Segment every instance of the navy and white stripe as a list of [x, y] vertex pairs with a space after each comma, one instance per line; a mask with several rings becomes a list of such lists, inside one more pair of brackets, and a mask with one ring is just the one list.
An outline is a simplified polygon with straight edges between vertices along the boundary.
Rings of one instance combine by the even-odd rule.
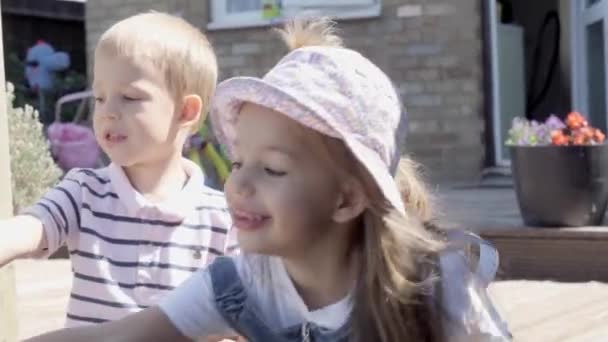
[[237, 247], [230, 232], [231, 222], [223, 193], [204, 187], [202, 174], [198, 168], [186, 162], [185, 166], [191, 177], [179, 196], [177, 206], [189, 209], [183, 211], [183, 220], [150, 205], [137, 204], [135, 190], [125, 181], [126, 177], [116, 166], [96, 170], [86, 169], [71, 170], [60, 183], [49, 191], [41, 200], [24, 213], [38, 217], [43, 223], [48, 243], [47, 256], [64, 244], [68, 246], [73, 267], [74, 281], [68, 308], [66, 327], [111, 321], [153, 305], [202, 267], [206, 266], [215, 256], [234, 251]]

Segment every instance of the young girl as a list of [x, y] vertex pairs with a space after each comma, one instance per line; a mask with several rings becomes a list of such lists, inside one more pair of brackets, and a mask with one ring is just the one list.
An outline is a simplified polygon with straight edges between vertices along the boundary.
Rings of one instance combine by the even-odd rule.
[[[292, 50], [263, 79], [240, 77], [219, 84], [211, 116], [219, 138], [228, 146], [233, 158], [233, 171], [225, 187], [227, 197], [243, 254], [237, 257], [217, 259], [209, 268], [196, 274], [158, 306], [119, 321], [83, 329], [54, 333], [32, 341], [173, 341], [221, 335], [239, 334], [252, 341], [506, 341], [511, 337], [484, 291], [496, 268], [494, 251], [472, 235], [451, 233], [446, 240], [424, 226], [429, 217], [424, 188], [418, 180], [411, 162], [404, 159], [396, 182], [393, 176], [398, 169], [403, 122], [400, 102], [387, 76], [368, 60], [356, 52], [342, 47], [328, 20], [292, 23], [282, 34]], [[473, 270], [464, 250], [473, 245], [480, 247], [479, 263]]]

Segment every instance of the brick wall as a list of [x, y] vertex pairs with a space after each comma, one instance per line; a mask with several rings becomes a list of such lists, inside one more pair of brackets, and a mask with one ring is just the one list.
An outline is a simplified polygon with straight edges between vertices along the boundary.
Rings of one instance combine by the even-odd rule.
[[[409, 114], [409, 132], [405, 145], [406, 150], [423, 163], [433, 181], [473, 180], [477, 178], [482, 168], [485, 154], [482, 80], [483, 76], [482, 49], [481, 0], [460, 0], [457, 5], [449, 0], [418, 1], [410, 0], [381, 0], [383, 7], [381, 18], [343, 21], [339, 25], [347, 45], [366, 55], [391, 77], [403, 98]], [[230, 30], [216, 30], [207, 32], [215, 47], [219, 58], [221, 78], [242, 75], [260, 76], [273, 65], [285, 51], [274, 35], [268, 33], [268, 27]], [[135, 13], [152, 9], [173, 13], [180, 13], [193, 24], [205, 29], [207, 21], [207, 2], [198, 0], [88, 0], [86, 12], [87, 46], [90, 53], [100, 33], [115, 21]]]

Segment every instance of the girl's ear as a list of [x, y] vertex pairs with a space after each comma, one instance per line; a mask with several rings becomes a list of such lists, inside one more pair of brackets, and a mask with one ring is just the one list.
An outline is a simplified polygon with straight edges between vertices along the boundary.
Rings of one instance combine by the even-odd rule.
[[179, 117], [179, 121], [182, 126], [189, 126], [191, 127], [197, 125], [200, 120], [202, 107], [202, 101], [199, 95], [190, 94], [183, 97], [182, 102], [181, 109]]
[[360, 216], [364, 212], [368, 205], [368, 200], [363, 187], [361, 183], [353, 178], [343, 183], [340, 195], [338, 198], [338, 202], [334, 211], [332, 218], [336, 223], [346, 223]]

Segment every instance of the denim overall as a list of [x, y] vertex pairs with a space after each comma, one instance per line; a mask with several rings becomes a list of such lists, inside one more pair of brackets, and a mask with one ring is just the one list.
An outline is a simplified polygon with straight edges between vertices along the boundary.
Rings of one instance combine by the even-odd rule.
[[[476, 341], [511, 341], [512, 337], [485, 292], [485, 288], [494, 277], [498, 263], [498, 255], [492, 246], [474, 235], [460, 232], [448, 234], [448, 241], [477, 246], [480, 250], [480, 259], [476, 272], [467, 271], [468, 264], [462, 263], [462, 249], [449, 249], [441, 255], [440, 262], [442, 281], [438, 284], [442, 303], [440, 307], [444, 326], [445, 340], [467, 341], [469, 336]], [[257, 312], [254, 301], [248, 296], [232, 260], [226, 257], [218, 257], [209, 267], [217, 310], [234, 330], [252, 342], [347, 342], [350, 336], [350, 326], [349, 321], [337, 330], [329, 330], [309, 322], [282, 329], [268, 326]], [[457, 284], [463, 283], [460, 278], [474, 275], [478, 289], [474, 290]], [[470, 333], [476, 326], [481, 326], [481, 332]], [[482, 303], [482, 308], [475, 308], [472, 303]], [[467, 326], [467, 322], [476, 322], [472, 328]], [[472, 295], [478, 298], [472, 299]]]
[[209, 267], [213, 288], [215, 294], [216, 308], [232, 328], [252, 342], [297, 342], [347, 342], [350, 330], [348, 323], [336, 330], [328, 330], [308, 322], [280, 330], [274, 329], [268, 326], [256, 312], [255, 306], [245, 289], [238, 274], [234, 262], [228, 257], [217, 257]]

